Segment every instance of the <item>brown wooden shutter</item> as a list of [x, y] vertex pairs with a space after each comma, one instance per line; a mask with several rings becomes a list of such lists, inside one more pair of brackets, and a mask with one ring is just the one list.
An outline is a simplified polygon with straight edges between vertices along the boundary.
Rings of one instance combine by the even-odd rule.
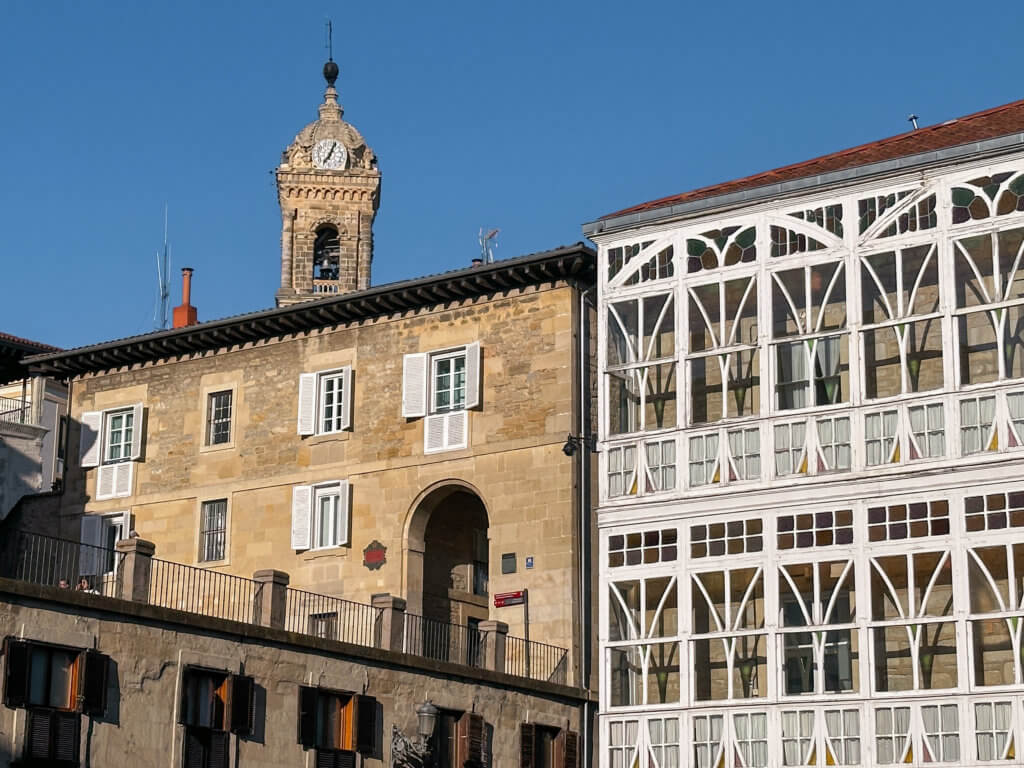
[[485, 724], [482, 716], [474, 713], [464, 713], [457, 722], [457, 767], [469, 766], [471, 768], [480, 768], [484, 762], [485, 740], [484, 728]]
[[202, 733], [198, 728], [186, 726], [184, 735], [183, 748], [183, 768], [206, 768], [206, 746], [202, 737]]
[[578, 768], [579, 764], [579, 736], [578, 732], [563, 729], [559, 733], [555, 741], [555, 768]]
[[230, 713], [229, 730], [234, 733], [248, 736], [253, 734], [255, 723], [255, 686], [253, 677], [241, 675], [231, 675], [229, 684], [230, 692]]
[[79, 683], [78, 696], [79, 711], [83, 712], [91, 716], [102, 716], [106, 710], [106, 699], [109, 661], [108, 657], [91, 648], [82, 652], [78, 657], [79, 672], [78, 679]]
[[4, 702], [7, 707], [14, 708], [24, 707], [28, 701], [29, 687], [29, 648], [28, 643], [9, 637], [4, 640], [3, 649], [5, 673], [4, 678]]
[[353, 734], [353, 748], [358, 752], [365, 755], [374, 755], [376, 748], [377, 720], [377, 702], [374, 697], [363, 695], [354, 695], [353, 700], [354, 713], [353, 718], [354, 723]]
[[317, 725], [317, 707], [318, 689], [310, 687], [300, 686], [298, 700], [298, 743], [302, 744], [304, 748], [310, 748], [315, 745]]
[[79, 730], [80, 718], [78, 714], [67, 712], [53, 712], [53, 757], [57, 760], [78, 763], [79, 741]]
[[208, 759], [206, 768], [229, 768], [229, 752], [230, 736], [228, 732], [222, 731], [210, 731]]
[[529, 723], [522, 723], [520, 727], [520, 768], [535, 768], [536, 725]]
[[49, 711], [29, 709], [28, 713], [26, 730], [26, 756], [30, 758], [50, 759], [51, 732], [51, 719]]

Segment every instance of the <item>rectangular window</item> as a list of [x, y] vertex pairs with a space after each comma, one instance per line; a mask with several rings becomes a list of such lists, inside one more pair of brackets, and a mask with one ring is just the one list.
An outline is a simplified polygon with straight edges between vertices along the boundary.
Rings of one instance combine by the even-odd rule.
[[954, 762], [959, 760], [960, 755], [958, 707], [955, 703], [944, 705], [930, 705], [922, 706], [921, 711], [925, 733], [925, 739], [924, 748], [926, 753], [923, 759], [927, 762]]
[[876, 413], [870, 413], [865, 416], [865, 435], [866, 463], [869, 467], [899, 461], [899, 456], [897, 436], [898, 411], [892, 410]]
[[699, 486], [720, 482], [718, 445], [719, 437], [717, 433], [689, 437], [689, 481], [691, 486]]
[[227, 499], [204, 501], [201, 508], [200, 535], [200, 551], [199, 562], [205, 562], [220, 561], [226, 558], [226, 541]]
[[608, 450], [608, 494], [609, 498], [636, 494], [635, 475], [635, 460], [636, 450], [635, 446], [624, 446]]
[[338, 639], [338, 615], [336, 611], [327, 613], [311, 614], [308, 620], [308, 633], [315, 637], [323, 639]]
[[466, 357], [465, 350], [432, 357], [432, 411], [438, 413], [465, 408], [466, 394]]
[[758, 427], [753, 428], [729, 430], [727, 434], [732, 472], [729, 480], [756, 480], [760, 479], [761, 466], [760, 461], [760, 433]]
[[939, 535], [948, 535], [950, 531], [949, 508], [948, 501], [944, 500], [924, 501], [886, 506], [872, 507], [868, 508], [868, 535], [871, 542], [925, 537]]
[[996, 449], [996, 437], [993, 427], [995, 411], [995, 396], [962, 399], [960, 403], [960, 414], [961, 450], [963, 455], [975, 454]]
[[1012, 760], [1013, 730], [1011, 721], [1012, 705], [1010, 701], [974, 703], [975, 734], [978, 759], [982, 761], [1001, 761]]
[[636, 565], [675, 561], [677, 557], [677, 531], [673, 528], [669, 529], [611, 535], [608, 540], [608, 562], [610, 567], [619, 567], [625, 565]]
[[965, 515], [966, 531], [972, 532], [1004, 529], [1008, 527], [1024, 527], [1024, 491], [1017, 490], [1006, 493], [989, 494], [984, 496], [973, 496], [965, 498]]
[[817, 420], [817, 430], [820, 453], [820, 457], [823, 465], [819, 468], [828, 471], [850, 470], [851, 465], [850, 424], [850, 417], [836, 417], [834, 418], [821, 418]]
[[328, 433], [337, 432], [345, 429], [347, 425], [345, 416], [346, 410], [345, 374], [341, 371], [322, 373], [318, 375], [319, 403], [319, 416], [318, 420], [320, 433]]
[[625, 720], [623, 721], [611, 721], [608, 725], [608, 755], [610, 768], [627, 768], [627, 766], [635, 765], [633, 758], [638, 740], [639, 720]]
[[104, 463], [113, 463], [131, 460], [134, 423], [134, 414], [131, 409], [108, 412], [105, 415], [105, 434]]
[[377, 723], [377, 701], [371, 697], [312, 687], [300, 687], [299, 692], [299, 742], [304, 748], [316, 750], [315, 764], [333, 766], [355, 765], [355, 752], [373, 752]]
[[777, 545], [779, 549], [801, 549], [822, 546], [853, 544], [853, 512], [849, 509], [835, 511], [825, 511], [792, 515], [780, 515], [777, 519]]
[[75, 707], [75, 692], [73, 684], [79, 652], [53, 647], [34, 644], [30, 646], [28, 705], [44, 707], [61, 710], [70, 710]]
[[676, 447], [674, 439], [665, 441], [651, 442], [645, 443], [648, 485], [646, 489], [649, 492], [661, 492], [675, 489], [676, 481]]
[[182, 763], [185, 768], [229, 768], [229, 732], [252, 735], [255, 725], [254, 719], [255, 709], [254, 704], [255, 684], [251, 677], [230, 674], [222, 671], [195, 667], [185, 667], [182, 674], [178, 722], [184, 726], [184, 741], [182, 753]]
[[313, 549], [336, 547], [348, 543], [348, 521], [342, 513], [343, 506], [341, 502], [341, 488], [337, 485], [316, 487], [314, 497], [314, 538]]
[[885, 707], [875, 709], [876, 759], [879, 764], [892, 764], [909, 762], [909, 752], [911, 747], [910, 732], [910, 707]]
[[784, 424], [778, 424], [774, 426], [775, 449], [775, 465], [776, 475], [780, 477], [795, 474], [806, 474], [807, 468], [805, 447], [806, 431], [806, 423], [801, 421]]
[[763, 520], [759, 518], [695, 525], [690, 527], [691, 557], [696, 558], [757, 552], [763, 551]]
[[911, 459], [926, 458], [941, 458], [945, 454], [944, 431], [944, 414], [942, 402], [928, 405], [913, 406], [908, 409], [914, 445], [911, 446]]
[[211, 446], [231, 443], [232, 406], [233, 391], [226, 390], [208, 394], [206, 445]]

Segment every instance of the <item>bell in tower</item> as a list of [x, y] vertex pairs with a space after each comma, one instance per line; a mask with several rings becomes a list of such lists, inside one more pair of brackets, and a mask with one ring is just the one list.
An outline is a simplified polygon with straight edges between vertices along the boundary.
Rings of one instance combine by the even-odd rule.
[[282, 220], [281, 284], [276, 296], [278, 306], [369, 288], [373, 251], [372, 225], [379, 205], [380, 177], [375, 155], [356, 129], [344, 120], [335, 85], [340, 70], [332, 58], [322, 68], [327, 85], [318, 119], [303, 128], [284, 152], [276, 177]]

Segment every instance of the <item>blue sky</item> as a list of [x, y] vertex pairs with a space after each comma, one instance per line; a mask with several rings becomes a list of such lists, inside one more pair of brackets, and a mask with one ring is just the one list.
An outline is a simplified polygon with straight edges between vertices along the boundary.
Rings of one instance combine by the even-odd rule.
[[374, 284], [466, 266], [476, 252], [479, 227], [501, 227], [496, 257], [506, 258], [581, 240], [581, 223], [632, 204], [796, 161], [904, 131], [912, 110], [927, 125], [1024, 97], [1020, 65], [1022, 14], [1018, 3], [787, 3], [405, 2], [64, 2], [6, 1], [0, 11], [0, 145], [6, 148], [0, 206], [0, 330], [67, 347], [151, 331], [156, 290], [154, 254], [161, 243], [165, 201], [170, 208], [173, 304], [180, 302], [179, 266], [196, 267], [193, 302], [206, 320], [272, 306], [279, 275], [280, 219], [271, 171], [298, 130], [313, 118], [322, 96], [323, 22], [332, 16], [345, 114], [377, 153], [383, 177], [381, 208], [375, 224]]

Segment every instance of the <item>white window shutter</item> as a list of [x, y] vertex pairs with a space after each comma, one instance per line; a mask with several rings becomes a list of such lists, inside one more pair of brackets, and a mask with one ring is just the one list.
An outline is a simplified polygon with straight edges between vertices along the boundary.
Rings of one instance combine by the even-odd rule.
[[312, 486], [294, 486], [293, 490], [291, 534], [291, 549], [300, 550], [309, 549], [311, 545]]
[[133, 427], [131, 449], [131, 458], [133, 461], [137, 460], [141, 457], [143, 440], [143, 423], [144, 407], [141, 402], [132, 406], [133, 418]]
[[479, 342], [473, 342], [465, 347], [466, 359], [466, 373], [465, 408], [472, 409], [480, 406], [482, 377], [481, 376], [481, 351]]
[[134, 466], [133, 462], [122, 462], [111, 466], [114, 468], [113, 477], [113, 497], [118, 498], [131, 496], [132, 492], [132, 485]]
[[100, 460], [101, 442], [100, 435], [102, 426], [103, 416], [102, 412], [86, 412], [82, 414], [80, 425], [80, 465], [84, 468], [94, 467], [98, 465]]
[[430, 453], [444, 450], [446, 445], [446, 424], [448, 414], [436, 414], [426, 417], [424, 423], [424, 453]]
[[347, 545], [350, 543], [351, 521], [351, 488], [349, 480], [343, 480], [339, 482], [339, 515], [341, 527], [339, 545]]
[[342, 369], [342, 379], [343, 401], [341, 405], [341, 429], [346, 430], [351, 429], [352, 416], [354, 399], [353, 378], [353, 372], [351, 366], [347, 366]]
[[448, 449], [459, 449], [467, 447], [467, 437], [468, 413], [464, 410], [460, 410], [451, 412], [447, 414], [447, 423], [445, 447]]
[[88, 575], [93, 576], [97, 574], [98, 566], [97, 550], [92, 548], [99, 545], [102, 532], [102, 518], [95, 515], [83, 515], [81, 519], [81, 545], [79, 559], [79, 574], [68, 574], [67, 578], [73, 582], [75, 576]]
[[129, 538], [129, 534], [133, 530], [132, 521], [132, 515], [130, 511], [123, 512], [121, 522], [122, 538], [125, 539]]
[[115, 494], [115, 477], [117, 469], [121, 464], [105, 464], [100, 466], [96, 475], [96, 480], [95, 495], [97, 500], [101, 500], [113, 498]]
[[403, 380], [402, 415], [407, 418], [417, 418], [425, 416], [427, 412], [428, 388], [428, 355], [424, 353], [406, 354], [403, 361]]
[[299, 385], [297, 431], [301, 435], [310, 435], [316, 433], [316, 404], [317, 374], [300, 374]]

